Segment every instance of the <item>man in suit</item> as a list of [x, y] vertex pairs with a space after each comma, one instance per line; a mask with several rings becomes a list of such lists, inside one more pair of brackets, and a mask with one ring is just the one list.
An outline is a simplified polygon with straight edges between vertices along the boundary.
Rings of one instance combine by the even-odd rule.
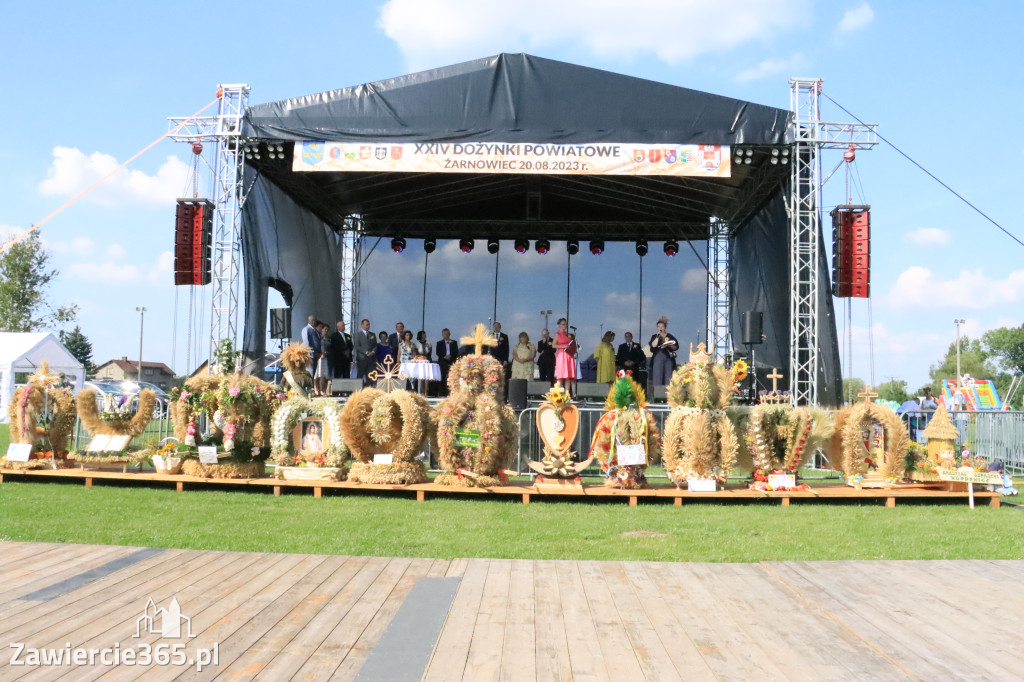
[[337, 320], [336, 331], [332, 332], [328, 338], [328, 360], [332, 377], [336, 379], [342, 378], [346, 379], [350, 377], [351, 364], [353, 356], [353, 342], [351, 337], [346, 331], [344, 320]]
[[353, 346], [353, 354], [356, 361], [358, 377], [363, 379], [364, 384], [368, 382], [367, 375], [375, 368], [377, 339], [372, 330], [369, 319], [362, 319], [360, 325], [360, 329], [354, 336], [352, 340]]
[[316, 320], [314, 314], [307, 317], [307, 324], [301, 331], [301, 341], [312, 350], [311, 359], [311, 366], [310, 370], [311, 376], [315, 376], [316, 367], [323, 352], [322, 341], [319, 331], [315, 328]]
[[504, 365], [508, 365], [510, 349], [509, 344], [509, 339], [507, 335], [501, 331], [502, 327], [500, 322], [495, 321], [493, 324], [493, 332], [498, 342], [497, 346], [489, 347], [489, 353], [496, 359]]
[[437, 358], [441, 373], [441, 379], [442, 393], [447, 394], [446, 390], [450, 367], [457, 359], [459, 355], [459, 351], [457, 342], [450, 338], [450, 331], [447, 327], [442, 330], [442, 339], [436, 343], [435, 356]]
[[625, 342], [619, 345], [616, 356], [616, 364], [618, 369], [632, 371], [635, 379], [640, 371], [645, 367], [646, 359], [642, 349], [639, 344], [633, 341], [633, 335], [629, 332], [624, 332], [624, 338]]
[[398, 322], [395, 326], [396, 331], [389, 336], [388, 343], [392, 350], [396, 352], [396, 358], [399, 346], [403, 338], [405, 329], [403, 322]]

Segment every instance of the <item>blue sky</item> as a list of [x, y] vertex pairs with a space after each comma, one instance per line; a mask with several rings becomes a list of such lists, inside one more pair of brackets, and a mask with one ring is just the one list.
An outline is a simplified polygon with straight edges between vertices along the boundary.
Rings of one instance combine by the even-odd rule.
[[[1024, 238], [1016, 200], [1023, 175], [1024, 141], [1009, 129], [1024, 115], [1019, 37], [1024, 11], [1017, 3], [877, 2], [814, 3], [800, 0], [718, 2], [635, 0], [625, 14], [622, 3], [600, 0], [494, 2], [478, 0], [392, 0], [388, 2], [308, 3], [299, 10], [266, 3], [178, 3], [171, 8], [143, 3], [21, 3], [7, 8], [0, 32], [0, 84], [8, 99], [0, 118], [11, 133], [0, 149], [0, 233], [24, 229], [166, 130], [166, 116], [186, 116], [211, 100], [219, 82], [247, 82], [253, 104], [343, 87], [501, 52], [530, 53], [785, 108], [790, 76], [821, 77], [827, 92], [1018, 236]], [[897, 376], [918, 387], [955, 334], [953, 318], [966, 318], [968, 334], [1021, 321], [1024, 299], [1024, 250], [884, 145], [859, 155], [856, 164], [863, 189], [851, 198], [873, 205], [873, 319], [876, 383]], [[138, 305], [147, 306], [145, 359], [165, 361], [184, 371], [185, 304], [179, 303], [178, 343], [173, 344], [174, 293], [170, 270], [174, 197], [183, 193], [190, 154], [184, 146], [163, 142], [106, 185], [50, 221], [41, 231], [62, 276], [51, 292], [56, 302], [76, 301], [97, 361], [138, 353]], [[635, 259], [623, 245], [604, 261], [587, 256], [574, 263], [573, 311], [584, 333], [584, 350], [595, 344], [602, 324], [622, 332], [636, 307]], [[499, 313], [508, 332], [540, 332], [540, 308], [564, 309], [564, 247], [556, 244], [550, 260], [516, 261], [505, 244]], [[691, 338], [702, 314], [703, 296], [693, 285], [696, 260], [688, 254], [669, 262], [653, 244], [645, 278], [645, 337], [657, 311], [668, 311], [681, 338]], [[449, 301], [478, 280], [485, 292], [451, 313], [432, 297], [428, 330], [433, 339], [443, 323], [454, 329], [491, 314], [494, 261], [478, 251], [461, 263], [467, 278], [462, 285], [434, 263], [451, 257], [442, 244], [431, 262], [430, 290]], [[375, 253], [374, 271], [412, 284], [372, 291], [364, 303], [379, 329], [401, 316], [419, 326], [422, 253], [417, 246], [401, 257]], [[853, 306], [855, 347], [852, 373], [868, 378], [868, 303], [858, 299]], [[845, 200], [842, 170], [825, 187], [825, 209]], [[514, 267], [551, 294], [550, 306], [540, 288], [518, 298]], [[823, 118], [844, 121], [846, 115], [825, 103]], [[823, 160], [827, 172], [840, 160], [835, 152]]]

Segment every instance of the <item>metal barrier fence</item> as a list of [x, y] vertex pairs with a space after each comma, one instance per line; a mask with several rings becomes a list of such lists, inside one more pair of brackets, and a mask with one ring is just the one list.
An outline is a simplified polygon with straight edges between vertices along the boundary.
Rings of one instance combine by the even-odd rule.
[[[1019, 475], [1024, 473], [1024, 411], [951, 411], [949, 415], [959, 434], [957, 448], [967, 447], [972, 454], [980, 456], [991, 462], [1002, 462], [1008, 473]], [[909, 430], [911, 439], [918, 443], [925, 440], [922, 433], [936, 413], [932, 411], [912, 411], [901, 415]]]

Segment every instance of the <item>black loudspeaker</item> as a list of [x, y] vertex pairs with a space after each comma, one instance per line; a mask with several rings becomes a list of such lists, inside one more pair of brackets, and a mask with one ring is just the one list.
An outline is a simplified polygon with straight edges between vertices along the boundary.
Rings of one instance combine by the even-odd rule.
[[282, 340], [290, 338], [291, 321], [290, 314], [290, 308], [279, 308], [270, 310], [270, 338]]
[[763, 313], [759, 312], [750, 311], [741, 313], [742, 341], [742, 345], [754, 345], [762, 343], [762, 332]]
[[527, 408], [527, 380], [523, 379], [511, 379], [508, 384], [508, 403], [514, 410], [521, 410]]

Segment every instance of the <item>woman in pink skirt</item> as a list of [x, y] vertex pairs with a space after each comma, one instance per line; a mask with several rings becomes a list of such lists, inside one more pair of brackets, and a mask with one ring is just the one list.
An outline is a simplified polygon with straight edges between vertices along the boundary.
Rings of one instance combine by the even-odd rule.
[[577, 374], [576, 352], [577, 348], [576, 341], [568, 334], [568, 326], [566, 318], [559, 318], [558, 327], [554, 341], [554, 346], [556, 350], [555, 375], [557, 381], [564, 389], [574, 395], [576, 386]]

